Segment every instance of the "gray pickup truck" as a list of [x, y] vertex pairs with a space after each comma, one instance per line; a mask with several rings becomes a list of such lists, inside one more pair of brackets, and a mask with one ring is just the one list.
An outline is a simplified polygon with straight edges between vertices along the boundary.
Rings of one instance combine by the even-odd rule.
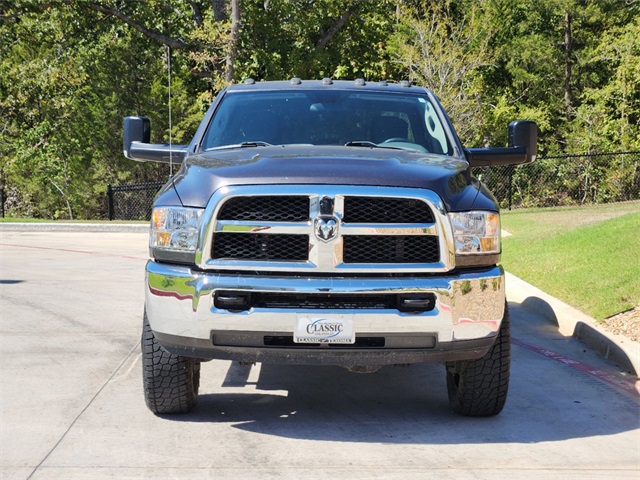
[[150, 144], [150, 121], [142, 116], [124, 119], [124, 155], [138, 161], [180, 162], [181, 168], [159, 192], [153, 206], [142, 340], [144, 392], [149, 409], [158, 414], [189, 412], [197, 402], [201, 362], [208, 359], [341, 366], [354, 371], [374, 371], [382, 365], [444, 362], [451, 410], [465, 416], [492, 416], [502, 411], [507, 395], [510, 365], [510, 338], [503, 269], [500, 265], [501, 239], [499, 208], [494, 196], [471, 173], [471, 167], [527, 163], [536, 159], [537, 126], [531, 121], [513, 121], [509, 126], [509, 147], [464, 149], [443, 109], [431, 91], [406, 83], [293, 80], [284, 82], [255, 82], [251, 79], [223, 90], [210, 107], [189, 145]]

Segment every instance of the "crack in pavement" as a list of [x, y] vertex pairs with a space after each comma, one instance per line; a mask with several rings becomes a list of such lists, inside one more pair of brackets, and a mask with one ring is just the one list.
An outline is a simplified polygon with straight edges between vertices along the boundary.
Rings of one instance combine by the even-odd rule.
[[81, 417], [88, 409], [102, 392], [112, 381], [130, 358], [131, 358], [135, 351], [140, 348], [140, 343], [138, 340], [126, 356], [105, 382], [94, 395], [83, 409], [77, 415], [63, 434], [44, 457], [34, 468], [27, 478], [27, 480], [31, 479], [34, 475], [52, 454], [62, 442]]

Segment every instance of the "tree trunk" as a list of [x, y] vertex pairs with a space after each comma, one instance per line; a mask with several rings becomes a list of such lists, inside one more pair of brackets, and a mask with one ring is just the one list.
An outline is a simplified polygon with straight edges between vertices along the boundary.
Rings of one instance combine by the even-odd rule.
[[565, 49], [565, 63], [564, 86], [564, 92], [565, 114], [568, 121], [570, 121], [572, 117], [571, 109], [572, 105], [571, 76], [572, 70], [572, 44], [571, 21], [571, 14], [568, 12], [565, 13], [565, 43], [564, 41]]
[[192, 0], [187, 0], [192, 10], [192, 15], [194, 23], [196, 26], [200, 26], [202, 23], [203, 19], [202, 12], [200, 7], [197, 3]]
[[235, 76], [234, 65], [237, 54], [237, 48], [240, 25], [241, 18], [240, 5], [240, 0], [231, 0], [231, 28], [226, 64], [226, 82], [235, 82]]
[[211, 0], [211, 4], [214, 12], [214, 18], [216, 22], [225, 21], [227, 20], [226, 0]]
[[108, 15], [112, 15], [121, 20], [144, 35], [157, 41], [169, 47], [176, 49], [188, 49], [190, 46], [183, 41], [171, 38], [158, 32], [147, 28], [122, 12], [114, 7], [97, 3], [93, 3], [88, 6], [94, 10]]
[[336, 20], [332, 26], [320, 39], [316, 44], [316, 48], [319, 50], [323, 50], [331, 40], [344, 26], [353, 14], [353, 13], [358, 7], [362, 2], [362, 0], [359, 0], [352, 3], [346, 11]]

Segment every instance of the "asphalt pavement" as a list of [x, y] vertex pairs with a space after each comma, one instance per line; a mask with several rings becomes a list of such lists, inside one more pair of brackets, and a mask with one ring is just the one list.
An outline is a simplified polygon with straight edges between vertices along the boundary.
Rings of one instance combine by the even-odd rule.
[[[460, 418], [448, 410], [443, 366], [385, 367], [373, 374], [357, 374], [335, 367], [248, 365], [216, 360], [203, 364], [200, 402], [192, 414], [169, 417], [154, 416], [145, 408], [142, 392], [139, 338], [142, 320], [144, 265], [148, 256], [146, 227], [131, 231], [52, 231], [13, 229], [0, 224], [0, 477], [6, 479], [175, 478], [195, 479], [308, 478], [408, 479], [637, 478], [640, 474], [640, 403], [638, 378], [612, 356], [606, 359], [569, 332], [572, 312], [560, 312], [547, 297], [538, 306], [513, 278], [506, 278], [512, 318], [513, 357], [510, 393], [504, 412], [493, 419]], [[637, 343], [622, 345], [632, 367]], [[590, 319], [578, 318], [575, 325], [579, 327]], [[554, 315], [541, 314], [548, 304]]]

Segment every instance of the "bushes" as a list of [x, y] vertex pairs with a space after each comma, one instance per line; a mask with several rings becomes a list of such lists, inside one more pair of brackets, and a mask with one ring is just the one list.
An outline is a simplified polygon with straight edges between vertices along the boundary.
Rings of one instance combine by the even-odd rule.
[[542, 158], [531, 164], [514, 167], [510, 166], [474, 169], [474, 174], [486, 184], [499, 201], [502, 208], [535, 207], [547, 207], [617, 202], [640, 199], [640, 152], [619, 152], [613, 153], [557, 156]]

